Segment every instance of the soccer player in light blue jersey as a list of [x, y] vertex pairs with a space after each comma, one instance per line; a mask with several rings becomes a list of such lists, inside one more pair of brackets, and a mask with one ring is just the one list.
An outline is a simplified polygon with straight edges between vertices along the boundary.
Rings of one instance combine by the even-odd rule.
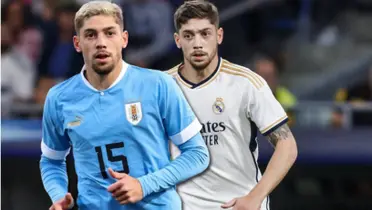
[[[77, 34], [73, 39], [76, 50], [82, 52], [85, 63], [81, 73], [54, 87], [48, 93], [44, 108], [40, 167], [43, 184], [53, 203], [50, 210], [59, 210], [71, 208], [75, 202], [67, 189], [68, 181], [66, 170], [65, 159], [72, 147], [78, 181], [78, 191], [77, 204], [80, 210], [148, 210], [181, 210], [181, 201], [175, 189], [175, 185], [200, 173], [206, 169], [209, 163], [209, 153], [199, 132], [201, 126], [175, 81], [167, 74], [130, 65], [122, 60], [122, 49], [128, 44], [128, 33], [124, 31], [122, 11], [117, 5], [106, 1], [92, 1], [82, 6], [75, 16], [75, 26]], [[170, 163], [169, 139], [182, 151], [182, 155]]]

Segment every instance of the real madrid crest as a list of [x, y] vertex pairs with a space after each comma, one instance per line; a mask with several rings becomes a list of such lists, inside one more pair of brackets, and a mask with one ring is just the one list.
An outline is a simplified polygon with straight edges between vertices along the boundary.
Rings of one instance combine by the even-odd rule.
[[214, 113], [216, 114], [220, 114], [224, 111], [225, 107], [224, 102], [223, 104], [223, 99], [219, 97], [217, 98], [216, 99], [216, 100], [212, 107]]
[[126, 117], [129, 122], [134, 125], [136, 125], [141, 121], [142, 117], [142, 113], [141, 104], [140, 102], [136, 102], [136, 103], [125, 104]]

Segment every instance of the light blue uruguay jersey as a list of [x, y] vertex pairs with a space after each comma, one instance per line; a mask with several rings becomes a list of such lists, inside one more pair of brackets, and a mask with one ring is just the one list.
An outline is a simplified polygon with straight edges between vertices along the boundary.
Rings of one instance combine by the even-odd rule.
[[123, 61], [123, 66], [120, 75], [110, 88], [103, 91], [99, 91], [92, 87], [85, 78], [84, 71], [68, 80], [54, 87], [49, 91], [44, 108], [42, 141], [41, 146], [43, 156], [56, 160], [64, 160], [72, 145], [76, 171], [78, 178], [78, 189], [79, 193], [77, 203], [80, 209], [101, 209], [124, 210], [151, 209], [174, 210], [181, 209], [181, 201], [174, 187], [165, 191], [151, 194], [136, 204], [120, 205], [107, 190], [108, 186], [117, 181], [109, 175], [107, 169], [111, 168], [116, 171], [124, 172], [136, 178], [158, 170], [166, 166], [170, 162], [169, 139], [176, 145], [180, 145], [200, 132], [201, 126], [184, 97], [176, 82], [168, 75], [159, 71], [145, 69], [129, 65]]

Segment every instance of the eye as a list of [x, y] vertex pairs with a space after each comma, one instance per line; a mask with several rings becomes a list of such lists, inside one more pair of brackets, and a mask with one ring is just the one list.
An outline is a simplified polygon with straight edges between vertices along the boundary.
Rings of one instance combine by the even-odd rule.
[[192, 35], [190, 34], [185, 34], [184, 37], [186, 39], [191, 39], [192, 37]]
[[87, 32], [85, 36], [88, 38], [92, 38], [96, 35], [94, 33], [90, 32], [88, 34]]
[[108, 31], [107, 34], [108, 36], [112, 36], [116, 33], [112, 31]]
[[210, 32], [206, 31], [204, 31], [200, 34], [204, 37], [206, 37], [210, 35]]

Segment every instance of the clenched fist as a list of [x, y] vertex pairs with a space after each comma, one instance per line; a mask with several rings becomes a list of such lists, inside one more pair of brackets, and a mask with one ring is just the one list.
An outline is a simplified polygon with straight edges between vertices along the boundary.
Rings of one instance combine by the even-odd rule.
[[110, 168], [108, 170], [111, 176], [117, 180], [114, 184], [110, 185], [107, 190], [112, 193], [112, 196], [122, 205], [130, 203], [135, 203], [139, 201], [143, 198], [143, 193], [142, 188], [140, 183], [137, 179], [132, 177], [127, 174], [123, 173], [119, 173], [114, 171]]

